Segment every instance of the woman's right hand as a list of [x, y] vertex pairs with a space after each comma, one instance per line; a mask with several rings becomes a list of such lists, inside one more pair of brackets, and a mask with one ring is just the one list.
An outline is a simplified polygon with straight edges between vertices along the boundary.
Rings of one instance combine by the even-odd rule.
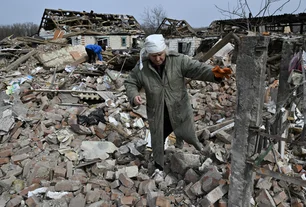
[[143, 102], [141, 96], [137, 95], [139, 96], [135, 96], [134, 100], [134, 104], [137, 106], [142, 104]]

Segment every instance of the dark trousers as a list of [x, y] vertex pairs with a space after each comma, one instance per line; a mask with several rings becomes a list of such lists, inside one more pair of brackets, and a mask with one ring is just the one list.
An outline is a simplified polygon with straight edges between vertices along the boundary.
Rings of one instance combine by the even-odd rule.
[[[164, 114], [164, 125], [163, 127], [164, 131], [163, 135], [164, 141], [165, 142], [167, 137], [173, 132], [173, 130], [170, 120], [168, 110], [166, 105], [165, 103]], [[155, 167], [160, 170], [162, 171], [163, 169], [160, 165], [155, 162]]]
[[164, 141], [164, 143], [166, 139], [173, 131], [173, 130], [170, 120], [168, 110], [165, 104], [164, 113], [164, 134], [163, 132]]
[[86, 48], [85, 49], [88, 56], [88, 63], [95, 63], [96, 61], [96, 54], [93, 50]]

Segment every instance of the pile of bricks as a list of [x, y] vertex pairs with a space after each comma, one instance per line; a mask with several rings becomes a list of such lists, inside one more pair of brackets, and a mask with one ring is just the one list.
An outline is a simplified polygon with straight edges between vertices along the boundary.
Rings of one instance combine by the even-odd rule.
[[[232, 119], [234, 115], [236, 95], [235, 75], [221, 84], [193, 81], [188, 85], [191, 103], [194, 109], [194, 117], [199, 138], [205, 147], [203, 155], [185, 143], [183, 150], [176, 149], [171, 142], [165, 152], [166, 163], [164, 179], [158, 181], [151, 176], [154, 170], [151, 150], [147, 147], [148, 139], [148, 125], [145, 112], [135, 111], [130, 108], [123, 85], [116, 85], [106, 73], [101, 74], [77, 73], [78, 69], [84, 72], [88, 65], [83, 63], [72, 73], [65, 71], [51, 72], [44, 68], [30, 78], [26, 78], [37, 60], [30, 59], [15, 71], [1, 72], [0, 92], [0, 206], [12, 207], [17, 206], [63, 206], [78, 207], [91, 206], [211, 206], [227, 206], [227, 193], [229, 189], [230, 167], [231, 130], [222, 130], [215, 133], [221, 124]], [[276, 206], [302, 206], [304, 189], [297, 187], [293, 190], [288, 188], [287, 184], [271, 178], [257, 176], [254, 188], [253, 204]], [[110, 92], [109, 98], [91, 99], [83, 99], [73, 93], [45, 92], [33, 91], [33, 89], [51, 88], [63, 83], [67, 91], [82, 86], [81, 90]], [[300, 174], [304, 172], [302, 165], [295, 164], [292, 169], [286, 163], [281, 167], [286, 174]], [[81, 116], [88, 117], [95, 112], [100, 112], [104, 115], [94, 123], [80, 124]], [[273, 159], [267, 160], [266, 166], [272, 169], [279, 164]], [[19, 85], [18, 90], [7, 90], [13, 81]], [[118, 76], [118, 71], [107, 71]], [[121, 79], [125, 78], [127, 74], [121, 74]], [[98, 69], [102, 65], [92, 65]], [[56, 73], [58, 78], [53, 78]]]

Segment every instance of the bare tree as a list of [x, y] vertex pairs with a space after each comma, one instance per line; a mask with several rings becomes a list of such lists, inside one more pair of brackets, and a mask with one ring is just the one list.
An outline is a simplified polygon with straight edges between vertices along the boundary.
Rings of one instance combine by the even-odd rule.
[[[258, 17], [260, 17], [274, 15], [279, 12], [281, 12], [287, 4], [289, 4], [291, 0], [261, 0], [259, 11], [253, 11], [249, 5], [249, 1], [247, 0], [237, 0], [236, 5], [232, 6], [231, 8], [229, 1], [228, 3], [228, 7], [227, 9], [219, 7], [220, 6], [215, 5], [215, 6], [222, 15], [230, 19], [239, 18], [243, 18], [247, 20], [247, 22], [249, 18]], [[299, 8], [302, 0], [299, 0], [299, 4], [297, 6], [291, 13], [292, 13], [296, 12]], [[248, 27], [250, 26], [248, 21]], [[272, 9], [272, 5], [273, 7], [275, 9]]]
[[167, 14], [163, 7], [160, 5], [159, 5], [152, 8], [145, 8], [145, 9], [142, 15], [142, 21], [143, 21], [141, 25], [147, 35], [152, 34], [154, 33], [159, 26], [163, 20], [165, 17], [166, 19]]
[[[252, 11], [250, 6], [249, 5], [248, 0], [237, 0], [237, 3], [231, 8], [229, 2], [228, 4], [228, 8], [226, 9], [220, 7], [216, 5], [215, 6], [219, 11], [221, 14], [227, 17], [232, 18], [236, 17], [241, 18], [258, 17], [277, 14], [275, 13], [280, 12], [284, 9], [283, 8], [292, 0], [261, 0], [259, 11]], [[299, 0], [299, 4], [297, 5], [296, 9], [292, 11], [292, 13], [296, 12], [299, 8], [302, 0]], [[276, 9], [271, 9], [272, 5], [277, 6]]]
[[4, 39], [6, 37], [13, 35], [14, 37], [31, 36], [38, 32], [38, 25], [37, 25], [33, 23], [15, 23], [17, 24], [9, 25], [0, 25], [0, 40]]

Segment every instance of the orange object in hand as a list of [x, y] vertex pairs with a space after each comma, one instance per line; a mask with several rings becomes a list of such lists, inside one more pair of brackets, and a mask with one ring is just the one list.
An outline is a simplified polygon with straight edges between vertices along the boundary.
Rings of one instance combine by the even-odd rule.
[[215, 77], [220, 78], [224, 78], [224, 77], [228, 79], [229, 79], [229, 76], [232, 72], [230, 68], [221, 68], [220, 66], [216, 66], [212, 69], [212, 73], [213, 72]]

